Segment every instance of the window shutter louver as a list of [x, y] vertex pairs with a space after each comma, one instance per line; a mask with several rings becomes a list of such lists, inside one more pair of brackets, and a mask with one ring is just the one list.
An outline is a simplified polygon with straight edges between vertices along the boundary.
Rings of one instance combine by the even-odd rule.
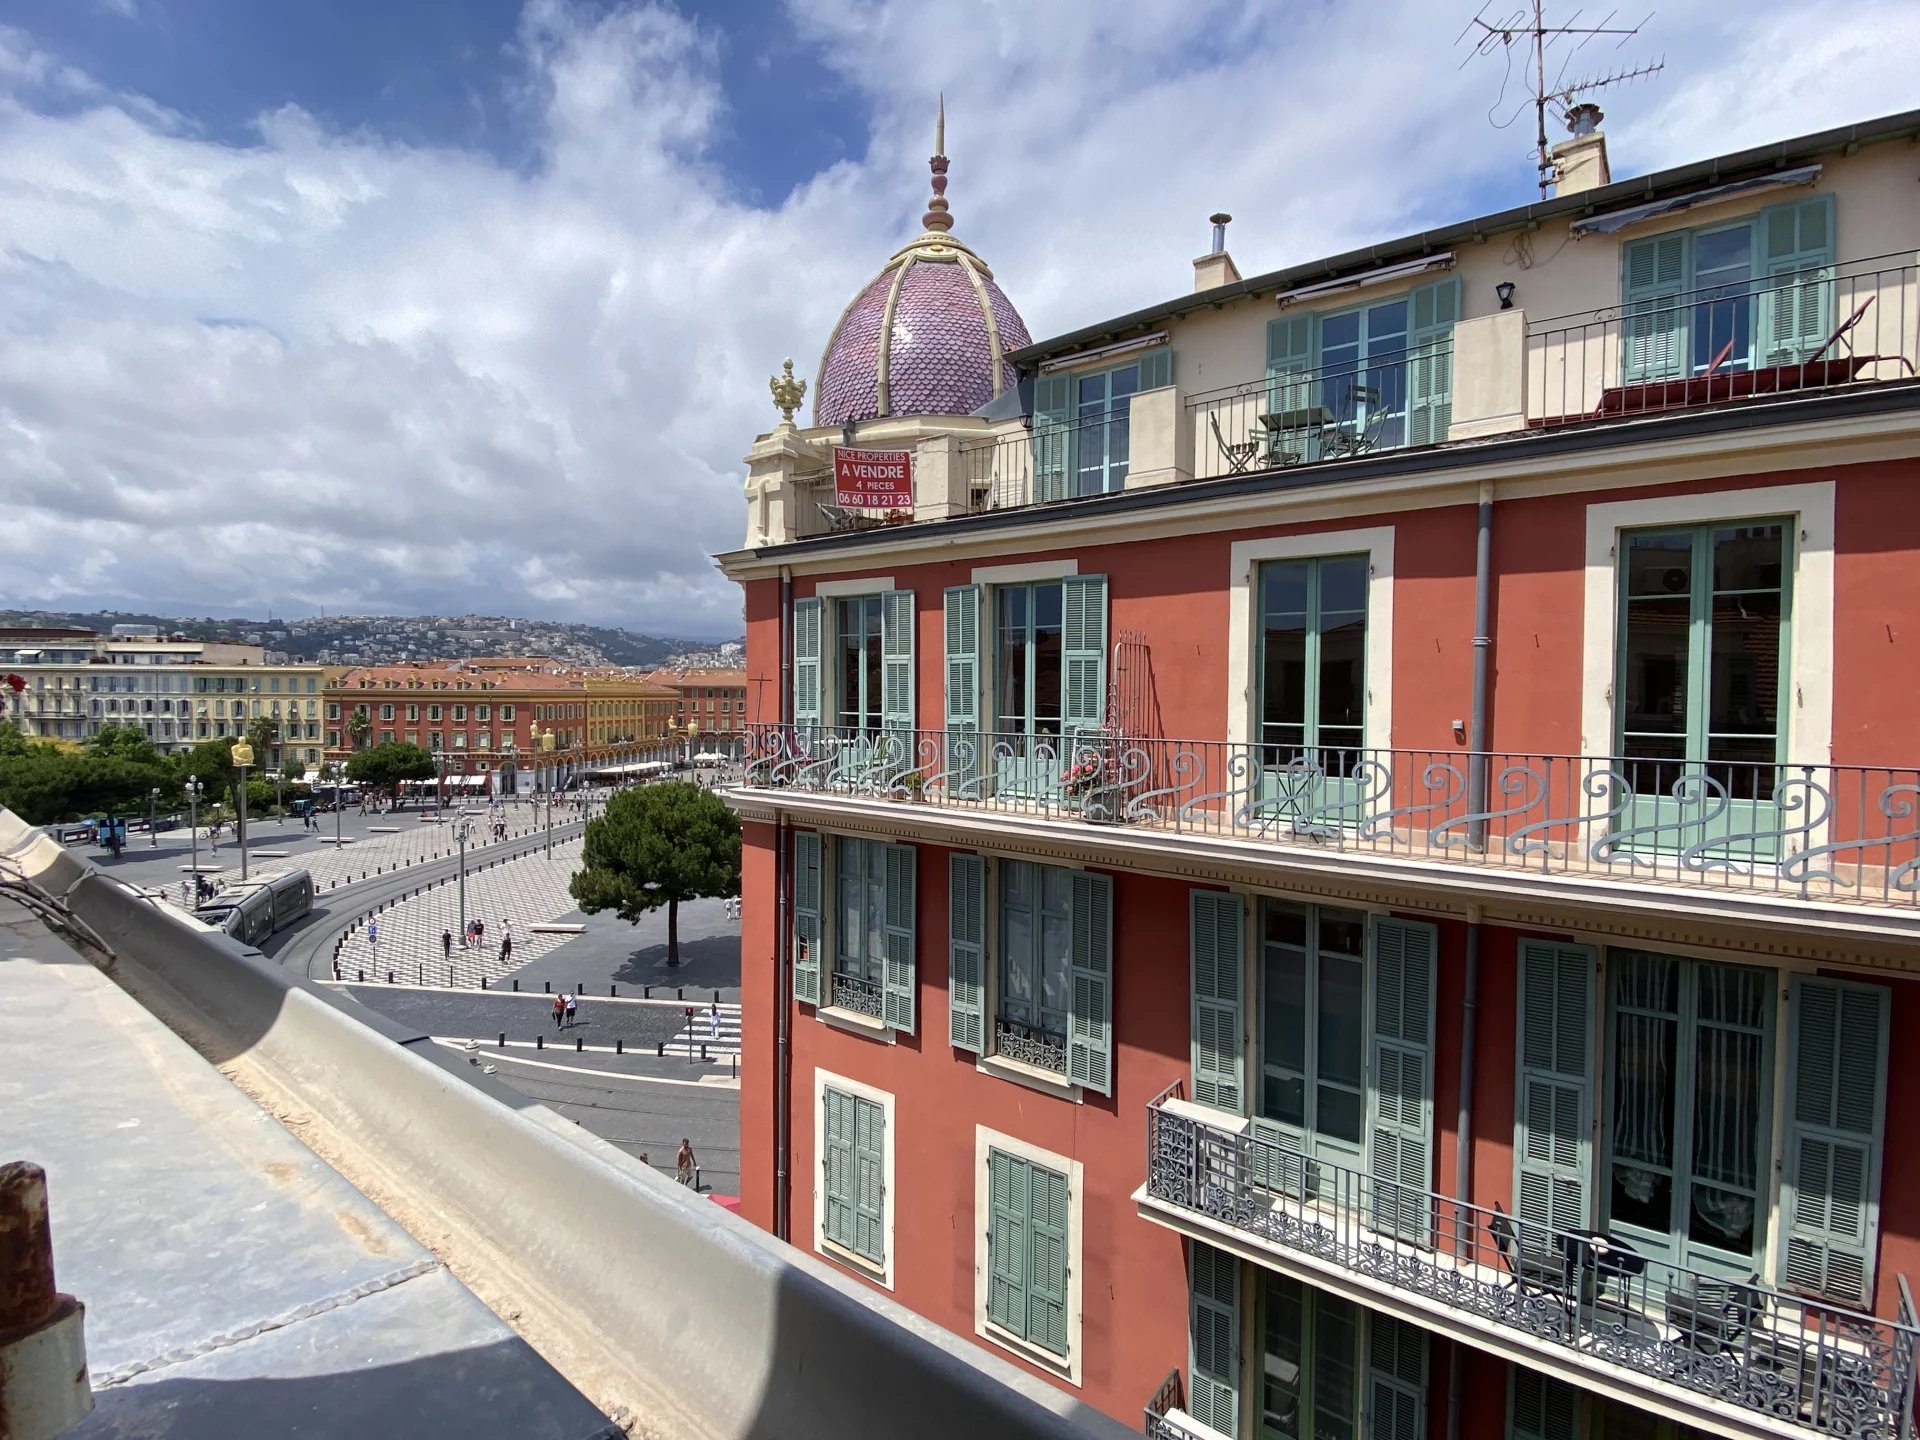
[[823, 658], [824, 602], [816, 598], [795, 600], [793, 610], [793, 646], [794, 723], [803, 740], [816, 735], [824, 720], [825, 703], [822, 691], [824, 672]]
[[1508, 1440], [1582, 1440], [1580, 1392], [1567, 1383], [1549, 1377], [1538, 1371], [1517, 1364], [1509, 1366], [1510, 1386], [1508, 1428]]
[[1763, 278], [1756, 327], [1756, 366], [1769, 367], [1805, 363], [1835, 328], [1833, 268], [1833, 197], [1828, 194], [1763, 210], [1756, 227], [1757, 271]]
[[885, 1261], [884, 1172], [885, 1117], [883, 1108], [878, 1102], [856, 1097], [853, 1101], [853, 1131], [851, 1152], [853, 1171], [853, 1250], [880, 1264]]
[[1781, 1206], [1785, 1232], [1779, 1279], [1785, 1289], [1824, 1296], [1848, 1305], [1871, 1308], [1878, 1219], [1878, 1186], [1884, 1121], [1890, 997], [1883, 987], [1796, 974], [1790, 980], [1788, 1116]]
[[1688, 314], [1684, 298], [1690, 274], [1690, 236], [1684, 231], [1631, 241], [1622, 248], [1623, 271], [1621, 341], [1624, 384], [1672, 378], [1685, 374], [1687, 363]]
[[1065, 1357], [1068, 1352], [1067, 1310], [1069, 1193], [1066, 1176], [1039, 1165], [1029, 1164], [1028, 1226], [1030, 1246], [1027, 1325], [1023, 1333], [1032, 1342]]
[[1112, 883], [1109, 876], [1074, 871], [1071, 878], [1070, 965], [1071, 1005], [1067, 1050], [1069, 1080], [1106, 1095], [1111, 1093]]
[[825, 1197], [823, 1227], [825, 1238], [843, 1246], [856, 1249], [854, 1139], [856, 1126], [853, 1097], [828, 1087], [824, 1092], [825, 1152], [822, 1158]]
[[1380, 1229], [1409, 1241], [1424, 1242], [1431, 1227], [1429, 1192], [1432, 1184], [1432, 1026], [1438, 931], [1432, 924], [1375, 916], [1369, 928], [1369, 944], [1373, 984], [1369, 1148], [1374, 1223]]
[[985, 861], [977, 854], [949, 853], [949, 994], [950, 1046], [977, 1054], [984, 1053], [984, 935], [986, 926]]
[[974, 585], [947, 588], [944, 595], [945, 675], [945, 724], [947, 732], [946, 785], [949, 794], [960, 792], [972, 778], [982, 773], [980, 699], [980, 635], [981, 587]]
[[795, 950], [793, 969], [793, 987], [795, 1000], [820, 1005], [821, 948], [822, 944], [822, 839], [818, 832], [796, 831], [794, 837]]
[[1192, 994], [1192, 1097], [1195, 1102], [1237, 1115], [1242, 1113], [1244, 1093], [1241, 996], [1243, 976], [1244, 902], [1240, 895], [1219, 891], [1195, 890], [1190, 893], [1190, 951]]
[[1068, 498], [1073, 471], [1072, 378], [1063, 374], [1039, 376], [1035, 385], [1035, 409], [1033, 439], [1034, 501], [1038, 503]]
[[1063, 729], [1068, 736], [1104, 727], [1106, 715], [1106, 657], [1108, 600], [1106, 576], [1067, 576], [1062, 582], [1062, 693]]
[[1027, 1162], [997, 1150], [989, 1150], [989, 1279], [987, 1312], [990, 1321], [1023, 1336], [1027, 1308], [1029, 1248], [1027, 1238], [1027, 1213], [1030, 1185]]
[[1173, 383], [1174, 359], [1173, 350], [1168, 346], [1160, 346], [1143, 354], [1139, 363], [1138, 390], [1142, 392], [1169, 386]]
[[916, 848], [906, 845], [884, 846], [885, 886], [884, 907], [885, 949], [883, 976], [883, 1017], [888, 1025], [907, 1034], [914, 1032], [916, 1016], [915, 926], [916, 922]]
[[1371, 1419], [1368, 1434], [1375, 1440], [1425, 1440], [1425, 1404], [1428, 1351], [1426, 1335], [1418, 1326], [1374, 1311], [1368, 1317], [1367, 1400]]
[[901, 748], [896, 758], [902, 767], [915, 760], [914, 632], [915, 620], [913, 591], [888, 591], [882, 598], [882, 723], [887, 730], [901, 732], [896, 742]]
[[[1408, 364], [1408, 443], [1416, 446], [1447, 441], [1451, 418], [1454, 326], [1458, 316], [1459, 280], [1455, 276], [1412, 290]], [[1382, 401], [1390, 405], [1393, 397], [1382, 394]]]
[[1591, 1019], [1594, 1006], [1594, 953], [1588, 948], [1528, 938], [1519, 942], [1520, 1002], [1520, 1053], [1516, 1101], [1516, 1207], [1529, 1245], [1544, 1246], [1546, 1227], [1564, 1230], [1583, 1228], [1588, 1214]]
[[1187, 1412], [1196, 1420], [1223, 1436], [1236, 1436], [1240, 1382], [1239, 1264], [1232, 1256], [1196, 1241], [1191, 1243], [1190, 1278], [1190, 1379]]

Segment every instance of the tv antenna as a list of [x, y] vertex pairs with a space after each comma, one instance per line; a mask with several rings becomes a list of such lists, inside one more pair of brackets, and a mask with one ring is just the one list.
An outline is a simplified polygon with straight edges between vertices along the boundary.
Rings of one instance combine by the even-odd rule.
[[[1550, 107], [1559, 110], [1575, 134], [1586, 133], [1599, 120], [1598, 108], [1580, 100], [1586, 94], [1663, 71], [1665, 60], [1568, 79], [1570, 65], [1581, 50], [1600, 37], [1618, 37], [1614, 49], [1620, 49], [1652, 20], [1652, 11], [1639, 25], [1616, 25], [1617, 10], [1609, 12], [1595, 24], [1579, 24], [1583, 11], [1578, 9], [1564, 24], [1547, 24], [1544, 13], [1544, 0], [1533, 0], [1501, 18], [1487, 18], [1493, 0], [1488, 0], [1458, 38], [1473, 42], [1462, 67], [1476, 57], [1498, 53], [1505, 57], [1510, 75], [1516, 45], [1530, 49], [1533, 75], [1530, 99], [1535, 113], [1538, 181], [1543, 198], [1556, 177], [1547, 137], [1547, 114]], [[1492, 120], [1496, 128], [1505, 128], [1521, 112], [1518, 106], [1505, 120]], [[1490, 120], [1507, 96], [1504, 80], [1501, 94], [1488, 114]], [[1550, 84], [1547, 68], [1549, 57], [1558, 63]]]

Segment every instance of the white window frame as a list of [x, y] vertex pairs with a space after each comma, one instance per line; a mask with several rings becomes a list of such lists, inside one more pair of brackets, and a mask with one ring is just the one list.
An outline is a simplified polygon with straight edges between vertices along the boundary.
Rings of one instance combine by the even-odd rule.
[[1364, 749], [1386, 749], [1393, 745], [1392, 689], [1394, 656], [1394, 526], [1328, 530], [1242, 541], [1231, 544], [1229, 563], [1228, 709], [1226, 735], [1230, 745], [1245, 746], [1255, 743], [1257, 731], [1253, 718], [1258, 701], [1253, 689], [1259, 671], [1255, 656], [1259, 567], [1262, 562], [1363, 554], [1368, 561], [1367, 632], [1364, 661], [1366, 693], [1363, 734]]
[[[814, 1072], [813, 1101], [814, 1140], [813, 1159], [813, 1247], [816, 1253], [889, 1290], [894, 1290], [895, 1254], [895, 1098], [892, 1093], [817, 1067]], [[826, 1238], [824, 1229], [826, 1194], [823, 1161], [826, 1153], [825, 1094], [828, 1088], [880, 1105], [883, 1119], [882, 1168], [882, 1211], [883, 1261], [879, 1264]]]
[[[982, 1125], [976, 1125], [974, 1153], [974, 1222], [975, 1246], [974, 1334], [983, 1341], [1001, 1349], [1058, 1380], [1079, 1388], [1082, 1384], [1083, 1360], [1082, 1331], [1083, 1308], [1082, 1299], [1085, 1184], [1083, 1163]], [[1067, 1234], [1067, 1355], [1064, 1359], [989, 1322], [987, 1318], [988, 1290], [990, 1282], [989, 1229], [991, 1214], [989, 1151], [996, 1149], [1067, 1176], [1069, 1191]]]
[[1594, 503], [1586, 507], [1580, 754], [1607, 757], [1615, 747], [1614, 694], [1618, 616], [1618, 549], [1623, 530], [1786, 517], [1793, 523], [1790, 634], [1787, 674], [1781, 698], [1787, 709], [1785, 765], [1827, 766], [1832, 761], [1835, 538], [1835, 483], [1826, 481]]

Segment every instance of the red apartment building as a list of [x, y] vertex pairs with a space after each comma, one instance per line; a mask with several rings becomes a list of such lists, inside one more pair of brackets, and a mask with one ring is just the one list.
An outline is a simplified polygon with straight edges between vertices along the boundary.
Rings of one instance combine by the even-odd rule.
[[[951, 236], [942, 156], [925, 228], [847, 308], [815, 378], [813, 425], [782, 422], [749, 455], [749, 541], [721, 562], [746, 588], [749, 682], [782, 699], [732, 797], [746, 828], [742, 1199], [748, 1216], [937, 1321], [1161, 1437], [1409, 1440], [1912, 1435], [1920, 1147], [1898, 1119], [1920, 1079], [1920, 735], [1912, 718], [1920, 642], [1920, 111], [1615, 183], [1598, 132], [1562, 142], [1554, 199], [1244, 280], [1218, 234], [1187, 296], [1035, 345], [981, 259]], [[912, 511], [880, 517], [836, 505], [833, 448], [912, 450]]]

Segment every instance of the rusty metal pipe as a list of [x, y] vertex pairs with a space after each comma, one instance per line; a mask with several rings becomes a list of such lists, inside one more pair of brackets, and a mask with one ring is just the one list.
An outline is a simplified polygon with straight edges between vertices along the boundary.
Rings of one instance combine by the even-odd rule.
[[60, 1293], [55, 1285], [49, 1203], [44, 1169], [31, 1163], [18, 1161], [0, 1165], [0, 1440], [50, 1440], [83, 1419], [93, 1408], [84, 1347], [84, 1306], [76, 1297]]

